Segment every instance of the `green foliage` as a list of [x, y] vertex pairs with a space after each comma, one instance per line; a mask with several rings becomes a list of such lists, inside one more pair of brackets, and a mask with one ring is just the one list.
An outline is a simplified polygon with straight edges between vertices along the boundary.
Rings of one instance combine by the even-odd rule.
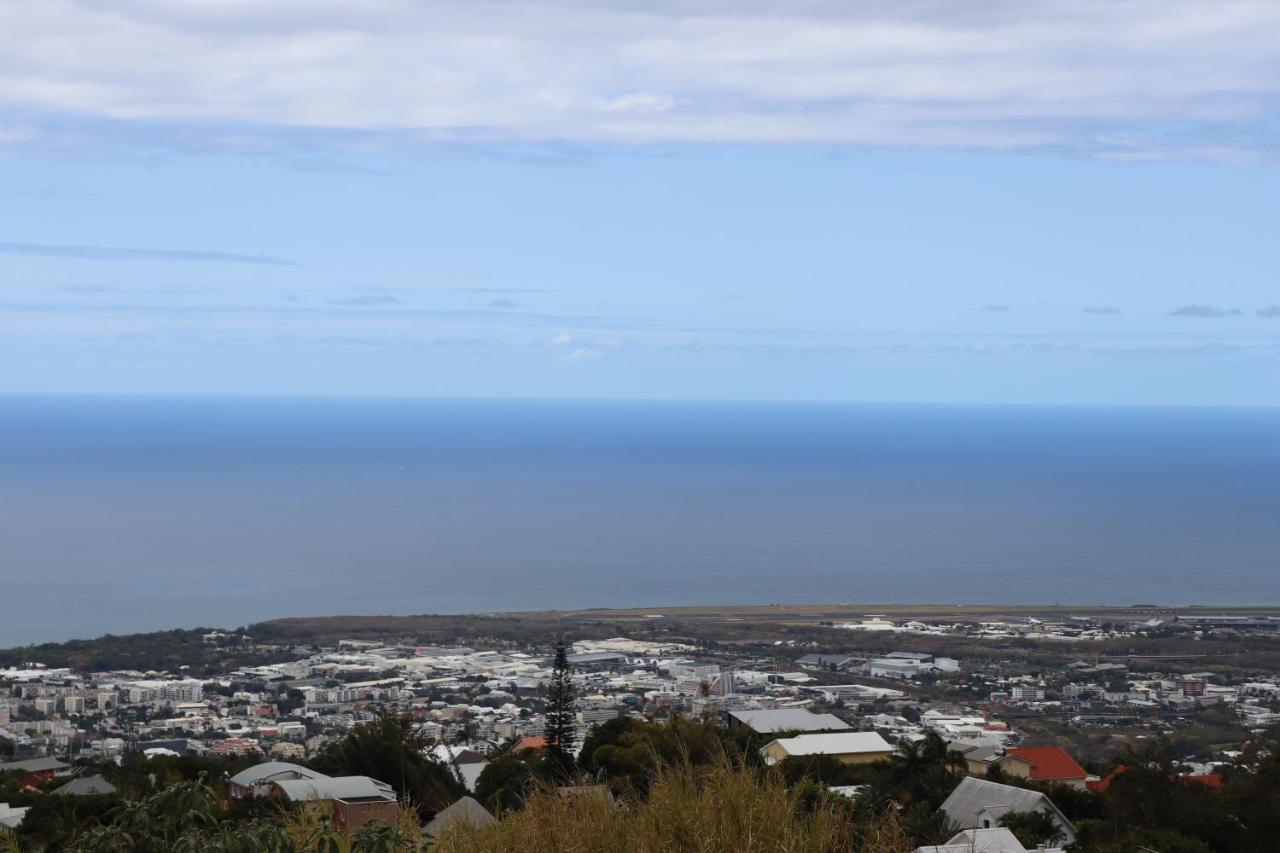
[[522, 807], [527, 793], [535, 778], [535, 774], [529, 763], [522, 757], [506, 755], [489, 762], [476, 780], [475, 797], [492, 812], [497, 813]]
[[848, 807], [811, 789], [789, 787], [779, 773], [762, 773], [744, 764], [721, 761], [701, 768], [688, 763], [657, 768], [646, 796], [627, 794], [617, 806], [604, 797], [562, 798], [547, 790], [535, 792], [523, 810], [512, 812], [496, 824], [479, 828], [458, 825], [440, 837], [436, 853], [494, 853], [518, 850], [522, 853], [559, 853], [570, 850], [616, 853], [821, 853], [858, 850], [862, 853], [907, 853], [913, 848], [890, 810], [857, 829], [848, 818]]
[[544, 732], [547, 743], [547, 756], [553, 767], [560, 771], [560, 775], [567, 779], [572, 774], [572, 761], [568, 751], [575, 737], [576, 721], [575, 696], [564, 639], [557, 641], [551, 678], [548, 685]]
[[370, 722], [357, 725], [344, 738], [330, 745], [309, 764], [313, 769], [331, 776], [352, 775], [369, 776], [391, 785], [400, 796], [417, 804], [425, 819], [458, 799], [465, 791], [451, 767], [427, 757], [426, 753], [435, 743], [417, 728], [412, 718], [382, 711]]
[[1038, 811], [1011, 812], [1004, 815], [1000, 820], [1000, 826], [1008, 828], [1023, 846], [1032, 849], [1038, 846], [1051, 846], [1064, 839], [1064, 835], [1050, 812]]
[[117, 796], [95, 796], [91, 797], [57, 796], [42, 794], [28, 797], [22, 803], [29, 808], [17, 833], [27, 849], [59, 850], [67, 848], [77, 836], [109, 822], [110, 816], [123, 805]]
[[695, 766], [710, 765], [730, 755], [742, 755], [726, 748], [722, 731], [712, 723], [674, 716], [665, 722], [645, 721], [627, 718], [596, 728], [589, 737], [579, 758], [581, 767], [598, 780], [612, 782], [615, 789], [631, 788], [641, 792], [646, 790], [653, 775], [660, 766], [676, 766], [686, 763]]
[[790, 756], [777, 765], [787, 781], [792, 784], [797, 784], [805, 780], [817, 780], [828, 786], [841, 786], [867, 783], [872, 775], [870, 765], [859, 765], [847, 764], [831, 756], [826, 755]]
[[170, 851], [200, 849], [192, 846], [188, 838], [216, 829], [220, 811], [217, 793], [202, 779], [168, 787], [144, 799], [124, 802], [113, 812], [111, 821], [84, 834], [71, 848], [82, 853], [113, 853], [118, 850], [134, 853], [166, 853]]
[[39, 662], [51, 667], [67, 667], [82, 671], [129, 670], [147, 671], [152, 670], [176, 671], [186, 665], [196, 674], [220, 672], [228, 661], [240, 666], [266, 663], [278, 658], [278, 654], [259, 653], [247, 648], [224, 648], [203, 642], [203, 636], [209, 630], [198, 628], [126, 635], [106, 635], [93, 639], [0, 649], [0, 667], [18, 666], [25, 662]]
[[891, 758], [887, 771], [878, 782], [889, 787], [894, 799], [905, 804], [927, 803], [936, 808], [958, 784], [963, 775], [963, 759], [948, 751], [945, 741], [933, 731], [923, 739], [901, 743]]

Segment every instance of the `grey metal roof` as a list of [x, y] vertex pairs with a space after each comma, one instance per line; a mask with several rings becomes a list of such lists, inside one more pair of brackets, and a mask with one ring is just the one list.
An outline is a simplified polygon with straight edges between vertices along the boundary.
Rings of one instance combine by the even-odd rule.
[[1071, 823], [1044, 793], [966, 776], [939, 808], [958, 826], [965, 829], [979, 828], [983, 817], [995, 822], [1005, 814], [1015, 812], [1045, 811], [1051, 814], [1067, 836], [1065, 840], [1068, 844], [1074, 840], [1074, 829]]
[[573, 654], [567, 655], [567, 661], [571, 664], [579, 664], [597, 662], [626, 661], [626, 656], [619, 653], [603, 651], [601, 652], [592, 652]]
[[784, 731], [800, 731], [805, 732], [839, 730], [848, 730], [852, 727], [833, 714], [816, 714], [804, 709], [765, 709], [759, 710], [730, 711], [730, 716], [758, 733], [772, 733]]
[[[945, 845], [917, 847], [914, 853], [1029, 853], [1026, 849], [1008, 829], [1001, 828], [963, 830], [952, 838]], [[1047, 849], [1041, 853], [1051, 853]]]
[[423, 831], [429, 838], [437, 838], [445, 831], [456, 824], [465, 823], [474, 826], [484, 826], [495, 822], [496, 818], [472, 797], [465, 796], [437, 814], [434, 818], [424, 826]]
[[803, 656], [796, 661], [803, 665], [842, 666], [857, 659], [848, 655], [811, 653]]
[[290, 801], [299, 802], [322, 800], [396, 800], [394, 790], [387, 784], [365, 776], [323, 777], [308, 779], [292, 779], [278, 780], [273, 783]]
[[310, 779], [325, 778], [324, 775], [293, 763], [277, 761], [268, 761], [245, 769], [230, 777], [229, 783], [244, 787], [252, 787], [266, 782], [287, 779]]
[[84, 796], [107, 795], [116, 792], [117, 788], [100, 775], [77, 778], [58, 788], [53, 790], [51, 794], [63, 795]]
[[0, 772], [10, 772], [33, 773], [43, 772], [51, 770], [56, 771], [70, 768], [70, 765], [54, 758], [43, 757], [0, 764]]

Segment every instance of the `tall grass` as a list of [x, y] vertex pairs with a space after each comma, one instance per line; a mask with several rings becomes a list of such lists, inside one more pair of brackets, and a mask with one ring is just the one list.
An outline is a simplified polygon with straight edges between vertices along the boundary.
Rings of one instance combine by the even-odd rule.
[[848, 807], [836, 799], [807, 797], [773, 772], [763, 773], [725, 761], [710, 767], [668, 766], [658, 770], [646, 799], [624, 795], [615, 804], [605, 797], [580, 796], [565, 798], [548, 789], [532, 792], [523, 810], [506, 814], [501, 821], [486, 827], [456, 826], [442, 835], [435, 850], [441, 853], [504, 853], [517, 850], [523, 853], [764, 853], [830, 853], [837, 850], [864, 853], [902, 853], [913, 849], [892, 813], [855, 827]]

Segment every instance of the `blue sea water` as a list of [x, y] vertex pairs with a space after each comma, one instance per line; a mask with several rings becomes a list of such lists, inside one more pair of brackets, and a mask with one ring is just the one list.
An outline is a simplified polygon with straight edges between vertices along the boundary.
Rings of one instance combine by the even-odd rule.
[[907, 602], [1280, 604], [1280, 410], [970, 407], [715, 403], [515, 402], [82, 397], [0, 397], [0, 646], [166, 627], [233, 626], [286, 614], [476, 612], [561, 607], [790, 602], [880, 603]]

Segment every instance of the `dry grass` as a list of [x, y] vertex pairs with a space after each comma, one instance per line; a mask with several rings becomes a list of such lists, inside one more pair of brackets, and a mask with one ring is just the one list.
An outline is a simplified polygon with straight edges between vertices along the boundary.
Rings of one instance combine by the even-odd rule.
[[674, 767], [659, 771], [646, 801], [624, 796], [615, 806], [603, 797], [563, 798], [548, 790], [533, 794], [524, 808], [487, 827], [457, 826], [440, 837], [437, 853], [495, 853], [518, 850], [527, 853], [764, 853], [826, 853], [833, 851], [858, 851], [862, 853], [903, 853], [912, 847], [891, 816], [858, 834], [844, 809], [834, 802], [805, 803], [800, 794], [785, 784], [778, 773], [760, 777], [750, 769], [721, 764], [711, 768]]

